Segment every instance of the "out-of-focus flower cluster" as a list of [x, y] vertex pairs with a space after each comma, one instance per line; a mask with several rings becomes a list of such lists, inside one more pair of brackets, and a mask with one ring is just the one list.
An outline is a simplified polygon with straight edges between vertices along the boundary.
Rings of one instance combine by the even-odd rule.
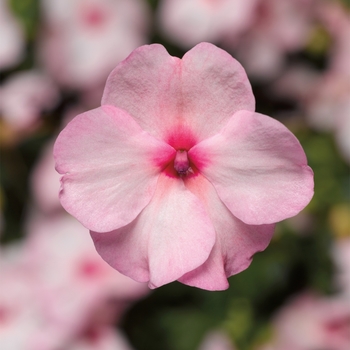
[[[82, 350], [87, 349], [192, 350], [263, 350], [350, 350], [350, 171], [350, 9], [348, 0], [0, 0], [0, 239], [0, 350]], [[106, 264], [95, 251], [87, 230], [62, 210], [58, 201], [59, 175], [55, 172], [52, 154], [53, 141], [61, 129], [76, 115], [99, 105], [106, 79], [111, 70], [134, 49], [142, 44], [160, 42], [176, 57], [202, 41], [208, 41], [226, 50], [241, 62], [251, 80], [259, 109], [285, 123], [301, 141], [315, 174], [315, 196], [308, 209], [277, 227], [277, 233], [270, 246], [247, 271], [230, 279], [232, 287], [226, 292], [210, 294], [173, 283], [152, 294], [145, 286], [122, 276]]]
[[0, 338], [3, 349], [131, 349], [127, 341], [114, 327], [127, 307], [133, 302], [147, 293], [147, 287], [122, 276], [101, 260], [93, 248], [84, 229], [71, 217], [63, 213], [50, 217], [42, 217], [36, 212], [28, 223], [26, 241], [8, 246], [0, 252], [1, 289], [0, 294]]

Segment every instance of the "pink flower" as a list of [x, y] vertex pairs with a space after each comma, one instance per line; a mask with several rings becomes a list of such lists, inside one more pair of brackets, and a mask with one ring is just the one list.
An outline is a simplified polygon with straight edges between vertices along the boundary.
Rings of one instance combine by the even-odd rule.
[[332, 40], [332, 45], [330, 49], [329, 66], [325, 73], [310, 90], [308, 99], [306, 102], [307, 115], [310, 125], [315, 128], [321, 130], [329, 130], [333, 131], [340, 151], [346, 161], [350, 163], [350, 140], [349, 136], [350, 128], [350, 69], [348, 64], [350, 56], [350, 15], [339, 3], [324, 3], [318, 9], [318, 14], [322, 23], [330, 35]]
[[34, 219], [29, 232], [29, 239], [12, 245], [2, 246], [0, 252], [0, 340], [1, 350], [15, 350], [100, 349], [130, 349], [122, 333], [111, 328], [120, 318], [126, 307], [149, 291], [147, 287], [119, 274], [99, 258], [88, 236], [84, 234], [84, 228], [75, 220], [65, 213], [55, 218]]
[[[276, 77], [285, 66], [285, 57], [287, 53], [300, 50], [306, 43], [309, 37], [312, 26], [311, 15], [313, 0], [260, 0], [255, 12], [253, 20], [254, 25], [250, 27], [248, 31], [240, 36], [240, 40], [237, 53], [239, 58], [244, 64], [249, 74], [259, 79], [270, 79]], [[236, 47], [236, 40], [233, 40], [233, 46]], [[226, 43], [230, 46], [230, 42]]]
[[60, 198], [62, 206], [90, 230], [98, 252], [109, 264], [124, 274], [140, 282], [148, 282], [152, 288], [177, 280], [189, 285], [210, 290], [228, 289], [228, 277], [248, 267], [255, 252], [265, 249], [273, 233], [274, 223], [296, 214], [306, 206], [313, 194], [313, 175], [299, 142], [290, 131], [274, 119], [254, 112], [255, 102], [249, 82], [242, 66], [227, 53], [211, 44], [201, 42], [181, 58], [171, 57], [161, 45], [141, 46], [117, 66], [108, 78], [100, 107], [77, 116], [60, 134], [54, 146], [57, 172], [63, 174]]
[[5, 82], [0, 91], [0, 112], [4, 120], [15, 130], [32, 130], [38, 122], [43, 111], [51, 110], [56, 105], [59, 100], [59, 93], [57, 88], [51, 79], [44, 74], [37, 70], [27, 70], [11, 75]]
[[[41, 296], [37, 292], [37, 283], [36, 274], [24, 257], [23, 251], [24, 249], [23, 241], [18, 244], [1, 248], [0, 261], [0, 339], [1, 349], [45, 350], [54, 349], [58, 349], [59, 337], [57, 332], [49, 323], [41, 303]], [[42, 338], [46, 345], [44, 348], [37, 346], [37, 340], [38, 336]]]
[[350, 348], [350, 305], [349, 301], [338, 298], [328, 298], [319, 296], [309, 293], [304, 293], [291, 300], [283, 307], [279, 311], [273, 319], [274, 338], [272, 343], [261, 349], [272, 350], [308, 350], [319, 349], [346, 350]]
[[147, 43], [147, 35], [149, 24], [149, 11], [145, 1], [137, 0], [42, 0], [42, 9], [47, 27], [41, 34], [41, 42], [39, 55], [50, 72], [57, 81], [66, 86], [82, 90], [91, 88], [105, 81], [110, 71], [134, 49], [140, 45]]
[[111, 327], [98, 327], [100, 328], [92, 329], [89, 334], [84, 334], [82, 337], [77, 339], [70, 344], [66, 349], [69, 350], [126, 350], [132, 350], [132, 349], [125, 337], [121, 332]]
[[[129, 305], [131, 301], [136, 300], [144, 296], [149, 290], [145, 284], [138, 283], [114, 270], [98, 256], [85, 228], [65, 212], [53, 217], [38, 218], [33, 215], [28, 226], [28, 240], [26, 246], [26, 258], [32, 267], [36, 271], [38, 283], [37, 288], [40, 292], [41, 298], [52, 327], [57, 326], [61, 332], [61, 338], [77, 334], [91, 322], [91, 316], [101, 310], [103, 314], [112, 314], [106, 318], [112, 318], [113, 322], [120, 316]], [[108, 308], [104, 305], [109, 302]]]
[[182, 46], [188, 48], [202, 41], [221, 42], [226, 36], [232, 40], [240, 35], [246, 28], [252, 24], [254, 13], [254, 8], [259, 0], [247, 0], [239, 2], [228, 0], [164, 0], [160, 2], [158, 14], [160, 27], [165, 35]]

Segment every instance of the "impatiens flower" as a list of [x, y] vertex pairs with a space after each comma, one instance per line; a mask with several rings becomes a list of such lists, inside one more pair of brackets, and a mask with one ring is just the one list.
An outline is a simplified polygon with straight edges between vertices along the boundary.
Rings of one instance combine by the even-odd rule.
[[[146, 285], [138, 283], [114, 270], [100, 258], [94, 249], [90, 237], [85, 233], [86, 229], [70, 216], [64, 213], [54, 216], [41, 218], [34, 215], [30, 218], [27, 230], [28, 237], [25, 254], [28, 264], [36, 273], [36, 298], [40, 298], [41, 307], [45, 311], [46, 331], [51, 331], [62, 344], [67, 343], [78, 336], [87, 329], [103, 322], [114, 323], [119, 319], [131, 302], [144, 296], [148, 290]], [[37, 344], [46, 344], [49, 340], [41, 327], [41, 335], [38, 334], [35, 340]], [[64, 348], [58, 345], [55, 349]], [[46, 350], [51, 348], [42, 347]]]
[[60, 199], [63, 207], [89, 229], [98, 252], [108, 263], [122, 273], [153, 288], [177, 280], [189, 285], [210, 290], [228, 289], [228, 277], [249, 267], [253, 254], [266, 248], [273, 233], [274, 223], [295, 215], [307, 205], [313, 195], [313, 175], [299, 142], [289, 130], [276, 120], [254, 112], [255, 102], [249, 81], [242, 66], [226, 52], [209, 43], [201, 43], [186, 53], [182, 59], [170, 56], [162, 46], [157, 44], [140, 47], [114, 69], [107, 81], [102, 100], [102, 106], [79, 115], [69, 123], [59, 136], [54, 147], [57, 171], [63, 175]]
[[146, 1], [140, 0], [41, 0], [46, 29], [40, 35], [39, 55], [43, 63], [57, 82], [67, 87], [82, 90], [90, 89], [104, 83], [108, 75], [115, 65], [125, 58], [138, 46], [147, 43], [147, 39], [149, 23], [149, 10]]
[[230, 0], [162, 0], [159, 4], [158, 16], [161, 33], [165, 35], [179, 45], [186, 48], [190, 47], [202, 41], [219, 42], [226, 38], [230, 38], [231, 41], [236, 39], [248, 27], [252, 24], [254, 17], [254, 9], [259, 0], [232, 1]]
[[350, 348], [350, 305], [349, 301], [338, 297], [323, 297], [309, 292], [305, 292], [296, 296], [292, 299], [277, 312], [273, 319], [273, 338], [271, 343], [259, 349], [264, 350], [312, 350], [316, 349], [347, 350]]
[[131, 349], [122, 333], [114, 328], [132, 302], [144, 296], [149, 290], [145, 284], [138, 283], [114, 270], [100, 258], [94, 249], [90, 237], [85, 233], [86, 229], [70, 216], [65, 213], [48, 217], [35, 212], [30, 215], [26, 231], [26, 239], [17, 243], [0, 247], [0, 350], [54, 350], [63, 349], [67, 350], [90, 349], [106, 350], [110, 349], [127, 350]]
[[236, 46], [236, 40], [233, 40], [232, 45], [228, 40], [227, 45], [238, 49], [237, 54], [247, 70], [249, 75], [259, 79], [270, 79], [277, 76], [284, 67], [287, 53], [298, 51], [305, 45], [309, 37], [312, 26], [311, 14], [314, 4], [314, 0], [259, 0], [253, 19], [254, 25], [250, 27], [248, 31], [240, 36], [240, 42]]
[[[41, 302], [41, 295], [37, 293], [37, 283], [35, 271], [31, 267], [26, 261], [23, 254], [24, 246], [23, 242], [15, 245], [1, 247], [0, 258], [0, 339], [1, 349], [8, 350], [22, 349], [25, 350], [58, 349], [59, 338], [57, 333], [51, 326], [43, 308]], [[45, 343], [45, 347], [40, 347], [37, 341], [39, 336]]]
[[350, 128], [350, 70], [348, 62], [350, 57], [350, 14], [345, 11], [341, 5], [337, 3], [324, 3], [318, 9], [320, 19], [332, 39], [332, 45], [330, 51], [329, 66], [325, 73], [321, 77], [319, 83], [310, 89], [309, 97], [306, 101], [306, 107], [308, 120], [311, 126], [315, 129], [333, 131], [340, 151], [346, 161], [350, 163], [350, 140], [349, 136]]
[[132, 349], [125, 337], [121, 332], [117, 330], [113, 327], [101, 327], [96, 329], [92, 329], [88, 334], [83, 334], [82, 338], [76, 340], [65, 349], [70, 350], [96, 350], [94, 349], [103, 350], [132, 350]]
[[0, 95], [0, 110], [1, 118], [15, 130], [31, 130], [38, 122], [42, 112], [52, 109], [57, 103], [59, 99], [59, 94], [57, 88], [51, 79], [41, 72], [37, 70], [28, 70], [11, 75], [5, 82], [1, 88]]

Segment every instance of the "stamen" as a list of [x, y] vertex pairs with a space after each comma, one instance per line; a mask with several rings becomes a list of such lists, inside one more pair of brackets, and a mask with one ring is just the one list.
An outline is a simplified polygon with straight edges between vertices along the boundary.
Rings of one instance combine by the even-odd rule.
[[193, 172], [191, 168], [190, 167], [189, 159], [188, 158], [187, 151], [185, 150], [177, 150], [177, 151], [174, 162], [174, 167], [177, 172], [180, 176], [187, 175], [190, 171], [191, 173]]

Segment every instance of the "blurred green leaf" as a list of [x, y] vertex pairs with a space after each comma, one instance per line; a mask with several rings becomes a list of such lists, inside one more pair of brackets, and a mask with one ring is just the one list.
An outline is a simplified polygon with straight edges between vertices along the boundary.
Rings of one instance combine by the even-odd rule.
[[28, 39], [34, 40], [37, 29], [39, 22], [39, 0], [9, 0], [10, 5], [13, 12], [18, 18], [22, 24], [25, 31]]

